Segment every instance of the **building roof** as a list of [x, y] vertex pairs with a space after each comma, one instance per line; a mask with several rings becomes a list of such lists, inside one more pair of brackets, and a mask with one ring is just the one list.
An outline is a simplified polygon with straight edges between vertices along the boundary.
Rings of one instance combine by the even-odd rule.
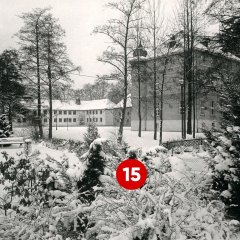
[[[100, 99], [98, 100], [93, 100], [85, 101], [81, 101], [80, 105], [76, 104], [76, 101], [74, 100], [60, 101], [62, 100], [52, 100], [53, 110], [83, 110], [96, 110], [111, 109], [115, 108], [116, 104], [115, 104], [108, 99]], [[25, 102], [25, 106], [26, 106], [30, 109], [36, 109], [37, 107], [37, 100], [35, 100], [31, 103], [29, 103]], [[42, 100], [42, 108], [44, 109], [49, 108], [49, 101], [47, 100]]]
[[[194, 51], [205, 52], [216, 56], [220, 56], [227, 59], [231, 59], [229, 60], [240, 62], [240, 58], [230, 53], [226, 53], [222, 51], [219, 47], [214, 47], [213, 50], [211, 50], [207, 47], [203, 45], [204, 44], [198, 42], [194, 47]], [[169, 56], [176, 55], [183, 53], [183, 48], [182, 46], [174, 48], [170, 51]], [[140, 57], [140, 61], [149, 61], [155, 59], [151, 56], [147, 57]], [[159, 55], [158, 54], [157, 58], [161, 58], [166, 56], [167, 53], [163, 53]], [[134, 58], [131, 58], [130, 62], [134, 62], [138, 61], [137, 57], [132, 57]]]

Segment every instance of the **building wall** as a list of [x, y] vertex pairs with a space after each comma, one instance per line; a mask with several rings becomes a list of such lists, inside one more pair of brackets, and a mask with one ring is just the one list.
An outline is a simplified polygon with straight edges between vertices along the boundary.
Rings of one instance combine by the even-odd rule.
[[[113, 118], [113, 124], [114, 126], [118, 126], [120, 125], [120, 121], [122, 112], [122, 109], [120, 108], [116, 108], [114, 109]], [[125, 118], [124, 126], [126, 126], [130, 127], [131, 125], [131, 119], [132, 109], [131, 107], [127, 107], [126, 109], [126, 113]]]
[[[183, 59], [181, 54], [175, 54], [170, 56], [166, 71], [164, 89], [163, 97], [164, 101], [163, 110], [163, 131], [181, 131], [181, 117], [180, 110], [181, 86], [179, 80], [183, 79], [183, 65], [182, 61]], [[145, 60], [140, 62], [141, 90], [141, 107], [142, 131], [153, 130], [153, 121], [154, 114], [153, 103], [153, 60]], [[216, 93], [210, 90], [212, 89], [202, 91], [202, 89], [196, 85], [196, 131], [201, 131], [202, 123], [210, 126], [217, 123], [220, 117], [218, 102], [219, 104], [219, 99]], [[137, 70], [137, 65], [133, 61], [132, 66], [132, 111], [131, 130], [138, 130], [139, 121], [138, 112], [139, 98], [138, 93]], [[196, 61], [195, 65], [200, 69], [204, 71], [208, 69], [218, 61], [224, 61], [218, 57], [212, 56], [206, 53], [198, 52], [195, 55]], [[160, 87], [161, 86], [162, 78], [162, 74], [164, 67], [164, 59], [158, 57], [157, 62], [157, 81]], [[160, 92], [157, 90], [157, 102], [160, 103]], [[231, 61], [223, 59], [229, 64], [232, 68], [232, 63]], [[187, 88], [186, 90], [186, 103], [187, 101]], [[234, 63], [233, 66], [237, 66]]]
[[[120, 119], [120, 117], [115, 117], [121, 112], [120, 109], [96, 109], [92, 110], [53, 110], [53, 127], [61, 127], [86, 125], [94, 122], [98, 126], [117, 126], [120, 124], [116, 121]], [[24, 118], [20, 118], [15, 121], [14, 124], [15, 127], [20, 127], [27, 126], [30, 124], [34, 124], [29, 120], [30, 118], [29, 116]], [[42, 109], [42, 120], [43, 126], [49, 126], [49, 114], [48, 109]], [[126, 125], [130, 127], [131, 119], [131, 109], [127, 107], [126, 118]], [[32, 111], [33, 119], [37, 114], [37, 109]]]
[[105, 112], [105, 125], [108, 126], [113, 126], [114, 112], [114, 110], [112, 109], [106, 109]]
[[84, 111], [85, 125], [86, 125], [93, 122], [97, 125], [99, 126], [103, 126], [107, 124], [106, 123], [105, 110], [96, 109], [94, 110], [88, 110]]
[[[81, 112], [77, 110], [53, 110], [53, 127], [60, 126], [58, 127], [67, 126], [79, 126], [80, 124], [80, 120], [82, 116]], [[48, 125], [49, 121], [49, 117], [48, 110], [43, 110], [43, 124], [44, 126]]]

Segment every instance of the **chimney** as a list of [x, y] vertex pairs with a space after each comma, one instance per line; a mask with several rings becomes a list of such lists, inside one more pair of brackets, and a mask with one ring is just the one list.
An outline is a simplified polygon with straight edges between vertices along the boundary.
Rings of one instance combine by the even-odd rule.
[[81, 105], [81, 101], [80, 98], [77, 98], [75, 102], [76, 102], [77, 105]]

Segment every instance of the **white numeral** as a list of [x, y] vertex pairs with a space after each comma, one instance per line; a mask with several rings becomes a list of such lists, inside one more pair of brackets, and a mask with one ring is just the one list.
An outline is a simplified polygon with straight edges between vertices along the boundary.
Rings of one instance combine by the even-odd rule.
[[[139, 172], [136, 171], [140, 171], [140, 167], [134, 167], [132, 168], [131, 169], [131, 180], [136, 182], [140, 180], [141, 176]], [[122, 169], [124, 170], [122, 171], [126, 172], [126, 181], [130, 181], [130, 177], [129, 168], [127, 167]]]

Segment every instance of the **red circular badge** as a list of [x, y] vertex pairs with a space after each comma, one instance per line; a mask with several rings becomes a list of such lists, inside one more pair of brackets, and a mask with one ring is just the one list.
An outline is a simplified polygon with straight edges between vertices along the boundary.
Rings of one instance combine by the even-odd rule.
[[147, 172], [146, 168], [144, 164], [138, 160], [134, 159], [127, 159], [119, 164], [119, 165], [116, 172], [116, 177], [119, 184], [124, 188], [130, 190], [134, 190], [139, 188], [144, 185], [145, 182], [147, 177]]

